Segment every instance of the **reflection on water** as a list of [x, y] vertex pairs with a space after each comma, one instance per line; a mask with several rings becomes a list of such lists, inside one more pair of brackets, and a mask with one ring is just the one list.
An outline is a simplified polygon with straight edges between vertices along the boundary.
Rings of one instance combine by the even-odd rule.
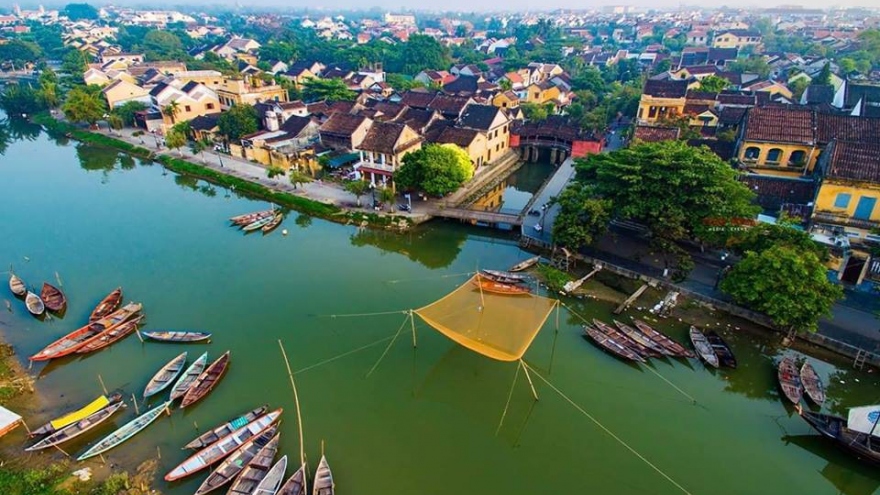
[[457, 257], [467, 237], [467, 231], [463, 228], [438, 230], [432, 229], [417, 229], [401, 234], [387, 231], [368, 229], [359, 229], [349, 237], [351, 244], [358, 247], [369, 246], [377, 247], [383, 250], [401, 254], [429, 268], [435, 269], [449, 266]]
[[874, 467], [858, 463], [853, 463], [852, 458], [833, 445], [830, 440], [818, 435], [785, 435], [781, 439], [786, 445], [791, 444], [795, 445], [828, 462], [818, 472], [834, 486], [835, 492], [841, 495], [870, 495], [876, 492], [880, 485], [880, 475]]
[[513, 174], [490, 190], [473, 204], [473, 208], [477, 209], [517, 214], [523, 210], [535, 194], [557, 168], [548, 162], [537, 162], [535, 163], [525, 163]]
[[41, 127], [25, 120], [9, 118], [0, 112], [0, 155], [4, 154], [11, 143], [18, 141], [33, 141], [40, 135]]

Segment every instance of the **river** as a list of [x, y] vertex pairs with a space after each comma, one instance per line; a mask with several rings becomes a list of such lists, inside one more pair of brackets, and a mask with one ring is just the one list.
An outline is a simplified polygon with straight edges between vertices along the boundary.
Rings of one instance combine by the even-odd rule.
[[[264, 403], [285, 408], [281, 450], [296, 459], [298, 446], [295, 409], [277, 339], [283, 340], [295, 371], [302, 404], [306, 453], [313, 468], [324, 444], [341, 495], [455, 494], [464, 495], [557, 493], [754, 495], [776, 493], [865, 495], [878, 491], [880, 474], [845, 456], [823, 441], [780, 400], [773, 361], [782, 352], [766, 334], [722, 329], [739, 358], [739, 370], [707, 371], [700, 363], [660, 360], [640, 368], [615, 360], [584, 340], [577, 317], [563, 309], [558, 334], [551, 318], [524, 358], [595, 420], [588, 418], [534, 376], [540, 401], [534, 402], [521, 373], [502, 426], [498, 428], [517, 366], [489, 360], [456, 345], [422, 323], [417, 324], [418, 347], [413, 349], [409, 332], [397, 340], [369, 377], [388, 340], [405, 321], [403, 314], [334, 318], [329, 315], [388, 312], [420, 307], [445, 295], [477, 267], [504, 268], [528, 256], [508, 237], [451, 223], [433, 223], [401, 235], [359, 229], [292, 214], [273, 235], [246, 235], [228, 226], [227, 217], [266, 205], [107, 150], [49, 138], [31, 126], [5, 124], [0, 149], [0, 209], [3, 213], [0, 265], [13, 268], [31, 287], [60, 277], [70, 302], [65, 317], [37, 321], [3, 288], [13, 312], [0, 312], [0, 330], [22, 359], [81, 324], [101, 297], [121, 284], [127, 299], [144, 303], [148, 329], [200, 329], [214, 332], [212, 344], [185, 346], [142, 343], [134, 336], [92, 355], [33, 366], [40, 399], [28, 421], [32, 426], [101, 394], [99, 375], [108, 388], [139, 396], [153, 371], [185, 349], [193, 359], [206, 349], [213, 358], [231, 349], [232, 367], [214, 392], [195, 406], [160, 419], [145, 432], [108, 454], [108, 461], [129, 467], [158, 454], [163, 473], [186, 457], [179, 447], [202, 430]], [[877, 375], [850, 369], [845, 361], [809, 358], [829, 384], [829, 410], [877, 401]], [[574, 299], [566, 302], [581, 315], [609, 318], [611, 305]], [[157, 488], [170, 495], [192, 493], [205, 476], [197, 475], [170, 485], [157, 479]], [[73, 454], [112, 429], [105, 425], [97, 433], [63, 446]], [[687, 325], [672, 319], [664, 328], [683, 342]], [[3, 439], [0, 448], [17, 449], [22, 440], [20, 431]], [[115, 420], [117, 427], [136, 415], [132, 406]], [[698, 400], [693, 404], [657, 374]]]

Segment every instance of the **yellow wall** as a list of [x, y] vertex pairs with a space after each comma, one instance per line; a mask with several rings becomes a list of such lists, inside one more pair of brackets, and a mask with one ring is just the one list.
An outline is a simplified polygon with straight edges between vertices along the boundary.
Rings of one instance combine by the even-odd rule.
[[246, 104], [253, 105], [257, 103], [276, 100], [274, 101], [284, 102], [288, 101], [287, 96], [287, 91], [279, 85], [270, 85], [258, 87], [252, 87], [242, 80], [229, 80], [224, 82], [223, 86], [215, 90], [224, 108], [228, 108], [235, 104]]
[[761, 37], [741, 37], [733, 35], [729, 33], [723, 33], [718, 35], [714, 38], [712, 46], [716, 48], [737, 48], [741, 49], [747, 46], [756, 46], [760, 44]]
[[[482, 154], [483, 158], [483, 163], [491, 163], [499, 157], [504, 154], [505, 150], [509, 147], [509, 131], [510, 123], [508, 122], [490, 130], [485, 134], [486, 140]], [[476, 139], [471, 146], [472, 147], [480, 141]]]
[[170, 127], [177, 123], [191, 120], [199, 116], [215, 113], [219, 113], [221, 109], [219, 100], [214, 98], [205, 98], [198, 102], [183, 100], [179, 102], [178, 111], [173, 120], [168, 116], [163, 115], [163, 120], [166, 127]]
[[495, 106], [501, 108], [512, 108], [519, 105], [519, 100], [517, 99], [513, 100], [509, 98], [503, 92], [498, 94], [493, 98], [492, 103]]
[[526, 101], [530, 103], [542, 104], [560, 97], [560, 91], [556, 86], [543, 90], [538, 85], [532, 85], [527, 88], [527, 96]]
[[[870, 217], [870, 221], [880, 222], [880, 185], [876, 184], [858, 183], [846, 184], [833, 182], [833, 179], [826, 179], [820, 187], [815, 204], [815, 209], [816, 213], [824, 212], [842, 215], [848, 218], [852, 218], [859, 203], [860, 197], [872, 197], [878, 200]], [[850, 194], [850, 199], [846, 207], [836, 207], [835, 203], [840, 193], [846, 193]]]
[[[756, 142], [744, 141], [741, 146], [739, 152], [739, 160], [748, 166], [767, 167], [777, 168], [782, 172], [787, 172], [779, 175], [789, 175], [794, 172], [801, 173], [812, 171], [819, 154], [818, 150], [810, 146], [802, 145], [783, 144]], [[795, 151], [800, 151], [804, 152], [804, 162], [797, 164], [789, 165], [789, 159]], [[772, 149], [777, 149], [781, 150], [778, 162], [768, 161], [769, 154]], [[750, 148], [756, 148], [760, 151], [756, 159], [751, 159], [747, 158], [748, 152]]]
[[[655, 123], [659, 120], [677, 116], [683, 114], [684, 108], [686, 102], [685, 98], [656, 98], [649, 95], [642, 95], [639, 105], [638, 116], [639, 121], [647, 123]], [[654, 113], [652, 117], [652, 109]]]

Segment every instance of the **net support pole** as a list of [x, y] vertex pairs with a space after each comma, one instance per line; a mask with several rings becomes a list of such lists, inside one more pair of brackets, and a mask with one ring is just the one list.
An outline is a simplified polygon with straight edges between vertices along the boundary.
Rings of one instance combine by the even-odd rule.
[[417, 342], [415, 325], [414, 320], [414, 314], [413, 310], [409, 310], [409, 312], [411, 327], [413, 342], [413, 348], [417, 348]]
[[559, 330], [559, 325], [560, 305], [560, 301], [557, 300], [555, 304], [556, 311], [555, 318], [555, 330], [558, 334]]
[[528, 371], [528, 369], [522, 360], [523, 359], [519, 359], [519, 364], [522, 368], [526, 377], [532, 392], [535, 401], [539, 400], [537, 393], [532, 380]]

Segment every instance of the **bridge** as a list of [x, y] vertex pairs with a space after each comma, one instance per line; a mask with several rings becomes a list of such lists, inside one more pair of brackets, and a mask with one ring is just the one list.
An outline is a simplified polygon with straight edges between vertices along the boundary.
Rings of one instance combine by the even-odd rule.
[[483, 223], [493, 225], [505, 224], [517, 227], [521, 226], [523, 223], [522, 215], [516, 214], [495, 212], [493, 211], [475, 210], [462, 208], [433, 208], [427, 211], [429, 215], [436, 217], [456, 219], [473, 223]]
[[601, 152], [604, 145], [604, 138], [592, 132], [581, 129], [579, 125], [563, 116], [554, 115], [541, 122], [527, 122], [515, 125], [511, 129], [510, 148], [519, 148], [523, 157], [526, 161], [537, 161], [539, 148], [551, 150], [550, 160], [554, 163], [561, 163], [569, 156], [578, 157]]

